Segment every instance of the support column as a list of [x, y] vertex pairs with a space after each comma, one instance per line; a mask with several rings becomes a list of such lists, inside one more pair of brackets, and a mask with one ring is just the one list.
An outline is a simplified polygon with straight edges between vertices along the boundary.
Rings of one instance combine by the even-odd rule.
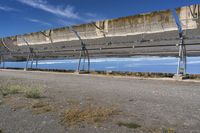
[[[34, 48], [31, 48], [28, 42], [23, 38], [24, 41], [28, 47], [29, 51], [27, 57], [26, 65], [24, 69], [26, 71], [28, 70], [28, 66], [30, 59], [31, 61], [31, 70], [33, 68], [34, 58], [36, 58], [36, 54], [33, 49]], [[36, 68], [37, 66], [38, 60], [36, 60]]]
[[28, 54], [26, 62], [26, 67], [25, 65], [24, 71], [27, 71], [28, 70], [28, 66], [30, 57], [30, 55]]
[[[80, 52], [78, 65], [77, 70], [78, 73], [84, 72], [88, 72], [89, 74], [90, 70], [90, 58], [89, 53], [86, 47], [86, 45], [81, 38], [77, 31], [76, 31], [71, 27], [69, 27], [69, 30], [75, 33], [75, 34], [78, 38], [81, 43], [81, 48]], [[85, 60], [87, 59], [87, 71], [85, 68], [85, 62], [86, 64]], [[82, 69], [81, 67], [82, 64]], [[82, 61], [83, 59], [83, 63]]]
[[182, 37], [179, 44], [179, 55], [178, 59], [179, 57], [178, 62], [177, 75], [183, 75], [181, 76], [186, 75], [187, 63], [187, 56], [186, 47], [184, 43], [184, 38]]
[[45, 33], [45, 31], [43, 32], [41, 31], [40, 33], [48, 39], [49, 39], [49, 40], [51, 44], [52, 51], [55, 53], [55, 48], [53, 44], [54, 42], [52, 36], [53, 31], [51, 30], [50, 29], [49, 33]]
[[109, 42], [107, 38], [108, 26], [108, 22], [107, 21], [103, 21], [103, 25], [102, 28], [99, 24], [99, 26], [94, 22], [90, 23], [101, 33], [102, 33], [105, 40], [106, 45], [109, 45], [107, 46], [112, 45], [112, 37], [110, 41]]
[[6, 68], [5, 67], [5, 63], [4, 58], [5, 57], [1, 56], [0, 64], [2, 69]]
[[185, 78], [187, 66], [187, 54], [186, 47], [184, 41], [183, 29], [182, 28], [181, 22], [178, 15], [176, 11], [176, 9], [172, 9], [172, 13], [176, 23], [178, 30], [178, 34], [180, 39], [179, 41], [179, 45], [178, 43], [179, 48], [178, 63], [177, 72], [174, 77], [176, 79], [180, 79], [178, 80], [182, 79], [181, 80]]

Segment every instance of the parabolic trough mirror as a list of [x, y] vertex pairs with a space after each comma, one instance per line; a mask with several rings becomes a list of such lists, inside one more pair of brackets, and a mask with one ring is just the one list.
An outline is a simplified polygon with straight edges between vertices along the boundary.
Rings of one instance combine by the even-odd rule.
[[[175, 11], [179, 19], [183, 35], [181, 36], [174, 16], [171, 10], [165, 10], [143, 14], [142, 14], [114, 19], [99, 21], [90, 23], [55, 29], [22, 35], [13, 36], [1, 39], [0, 52], [2, 66], [4, 66], [4, 62], [13, 61], [28, 61], [24, 64], [25, 68], [34, 67], [34, 63], [36, 60], [36, 68], [38, 63], [37, 61], [40, 60], [54, 59], [63, 58], [67, 60], [76, 59], [80, 59], [77, 61], [78, 67], [78, 71], [82, 69], [89, 71], [90, 69], [90, 58], [106, 58], [115, 57], [146, 56], [168, 56], [180, 58], [179, 62], [186, 63], [186, 56], [200, 56], [200, 5], [192, 5], [179, 8]], [[185, 73], [182, 68], [179, 63], [177, 74], [181, 74]]]
[[[156, 56], [150, 57], [141, 57], [135, 56], [137, 57], [117, 58], [99, 58], [91, 59], [91, 71], [110, 71], [131, 72], [149, 72], [168, 73], [176, 73], [177, 63], [178, 59], [175, 57], [154, 57]], [[67, 59], [69, 60], [63, 59], [60, 59], [56, 60], [39, 60], [37, 69], [54, 70], [68, 70], [73, 71], [77, 69], [77, 65], [78, 59]], [[188, 57], [188, 61], [187, 62], [188, 66], [187, 73], [190, 74], [200, 74], [200, 57]], [[5, 62], [5, 68], [19, 68], [23, 69], [27, 62], [23, 61], [21, 62]], [[34, 70], [36, 67], [36, 63], [34, 60], [33, 66]], [[31, 62], [29, 62], [29, 67], [31, 67]]]

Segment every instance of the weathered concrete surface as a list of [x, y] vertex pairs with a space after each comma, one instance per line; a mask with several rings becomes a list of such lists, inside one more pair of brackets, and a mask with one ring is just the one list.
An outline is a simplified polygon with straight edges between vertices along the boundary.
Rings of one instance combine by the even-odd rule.
[[[65, 128], [61, 125], [59, 125], [59, 115], [63, 110], [61, 111], [37, 115], [32, 115], [31, 111], [23, 108], [13, 111], [10, 106], [0, 105], [0, 129], [5, 133], [11, 133], [15, 132], [26, 133], [34, 133], [38, 132], [43, 133], [52, 133], [57, 132], [62, 133], [66, 132], [73, 133], [89, 133], [87, 132], [98, 133], [106, 132], [113, 133], [154, 133], [143, 129], [152, 129], [169, 128], [173, 129], [178, 133], [200, 133], [200, 91], [199, 82], [180, 82], [168, 80], [144, 80], [130, 78], [108, 77], [102, 76], [80, 75], [56, 73], [34, 72], [14, 71], [10, 71], [0, 71], [0, 83], [9, 82], [15, 84], [38, 85], [45, 88], [44, 93], [45, 97], [50, 100], [56, 105], [64, 109], [68, 109], [70, 107], [67, 102], [68, 100], [77, 101], [82, 105], [93, 104], [91, 105], [110, 106], [115, 106], [124, 113], [111, 119], [105, 122], [102, 126], [98, 128], [94, 125], [86, 125], [69, 128]], [[130, 129], [123, 127], [119, 127], [115, 124], [119, 121], [138, 123], [143, 127], [140, 129]], [[88, 101], [88, 97], [91, 99]]]
[[[132, 16], [109, 20], [101, 21], [94, 24], [86, 24], [74, 26], [73, 27], [80, 35], [86, 44], [88, 49], [97, 49], [95, 50], [90, 50], [90, 54], [94, 57], [105, 56], [123, 56], [142, 55], [140, 54], [149, 55], [172, 55], [174, 56], [178, 54], [178, 51], [175, 45], [179, 42], [177, 27], [170, 11], [171, 10], [162, 11]], [[68, 57], [72, 57], [77, 58], [80, 52], [76, 49], [80, 49], [80, 42], [75, 34], [66, 27], [58, 29], [55, 29], [51, 31], [42, 31], [47, 35], [51, 34], [53, 45], [51, 43], [51, 39], [40, 32], [28, 34], [5, 38], [5, 43], [10, 50], [13, 54], [12, 55], [8, 54], [6, 57], [11, 59], [17, 57], [22, 59], [28, 56], [22, 52], [30, 52], [30, 51], [23, 39], [25, 39], [34, 50], [39, 57]], [[186, 39], [186, 43], [200, 43], [200, 37], [199, 18], [195, 19], [194, 20], [189, 8], [190, 7], [182, 7], [177, 10], [185, 33]], [[131, 47], [136, 46], [144, 46], [155, 45], [159, 45], [174, 44], [174, 47], [147, 48], [143, 48], [133, 49]], [[190, 55], [199, 55], [200, 46], [188, 46], [188, 51]], [[1, 53], [4, 52], [9, 53], [7, 48], [1, 45]], [[198, 17], [200, 8], [195, 8], [194, 14], [196, 12]], [[117, 47], [130, 47], [126, 49], [111, 49]], [[194, 6], [191, 6], [192, 10], [194, 9]], [[109, 49], [103, 50], [106, 48], [111, 48]], [[100, 29], [96, 28], [97, 25]], [[106, 37], [105, 39], [104, 34]]]

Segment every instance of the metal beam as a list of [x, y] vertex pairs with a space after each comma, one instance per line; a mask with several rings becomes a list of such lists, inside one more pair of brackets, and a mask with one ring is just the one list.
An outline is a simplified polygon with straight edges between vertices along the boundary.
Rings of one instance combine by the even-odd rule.
[[181, 23], [181, 22], [178, 15], [177, 14], [176, 9], [172, 9], [172, 13], [176, 22], [177, 28], [178, 28], [179, 40], [178, 47], [179, 45], [179, 55], [178, 64], [177, 71], [177, 75], [184, 75], [186, 74], [187, 64], [187, 52], [186, 47], [184, 41], [183, 29]]
[[27, 40], [24, 38], [23, 39], [23, 40], [26, 44], [29, 50], [30, 51], [26, 53], [28, 53], [27, 56], [26, 65], [24, 70], [27, 71], [28, 69], [28, 64], [31, 59], [31, 70], [33, 67], [34, 58], [36, 58], [36, 70], [38, 66], [38, 62], [37, 55], [34, 50], [29, 44]]
[[2, 54], [0, 57], [0, 65], [3, 70], [5, 68], [5, 64], [4, 57]]
[[194, 19], [198, 19], [199, 15], [199, 5], [191, 5], [193, 6], [189, 6], [189, 10], [193, 18]]
[[[112, 37], [111, 39], [108, 43], [107, 40], [107, 36], [105, 30], [104, 32], [104, 27], [97, 26], [95, 22], [92, 22], [91, 24], [102, 33], [105, 39], [105, 41], [107, 45], [111, 45], [112, 43]], [[105, 25], [105, 21], [103, 21], [103, 25]]]
[[[77, 69], [77, 70], [80, 74], [80, 71], [85, 71], [85, 63], [86, 57], [88, 61], [87, 62], [88, 67], [87, 72], [90, 72], [90, 57], [87, 47], [86, 49], [86, 45], [83, 41], [81, 37], [77, 31], [72, 27], [71, 26], [67, 28], [69, 29], [69, 30], [73, 32], [74, 32], [74, 33], [77, 37], [79, 40], [81, 44], [81, 48], [79, 57], [79, 61]], [[81, 63], [84, 63], [82, 65], [82, 70], [81, 67]], [[83, 62], [82, 61], [83, 58]]]
[[53, 51], [55, 51], [54, 45], [53, 44], [54, 42], [52, 38], [52, 30], [49, 30], [49, 33], [47, 34], [43, 31], [40, 32], [42, 35], [48, 38], [49, 38], [51, 45]]
[[6, 44], [3, 38], [2, 37], [1, 41], [5, 49], [6, 47], [7, 51], [11, 53], [12, 51]]

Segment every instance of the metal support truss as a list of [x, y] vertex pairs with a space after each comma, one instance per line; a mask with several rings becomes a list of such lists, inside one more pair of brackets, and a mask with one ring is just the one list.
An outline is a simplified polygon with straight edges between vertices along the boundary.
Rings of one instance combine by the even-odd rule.
[[[106, 33], [104, 30], [104, 26], [103, 27], [97, 26], [95, 22], [92, 22], [92, 25], [102, 33], [105, 39], [105, 41], [107, 45], [111, 45], [112, 44], [112, 40], [111, 39], [108, 43]], [[103, 25], [105, 25], [104, 23], [106, 22], [104, 20]]]
[[184, 75], [186, 74], [187, 64], [187, 53], [186, 46], [184, 42], [184, 38], [183, 31], [180, 20], [177, 14], [176, 9], [172, 9], [172, 13], [176, 22], [177, 28], [178, 26], [179, 38], [179, 45], [178, 43], [179, 49], [179, 57], [178, 62], [177, 75]]
[[12, 50], [7, 46], [3, 38], [2, 39], [1, 41], [4, 47], [7, 51], [8, 52], [11, 54]]
[[[11, 55], [12, 51], [6, 44], [3, 38], [2, 37], [1, 41], [3, 45], [3, 46], [10, 55]], [[0, 64], [2, 64], [2, 68], [4, 69], [5, 67], [5, 62], [4, 57], [5, 56], [1, 55], [0, 60]]]
[[[73, 27], [69, 27], [69, 30], [75, 33], [75, 34], [81, 43], [81, 48], [79, 57], [79, 61], [77, 69], [78, 72], [83, 71], [85, 71], [86, 58], [87, 60], [87, 69], [88, 67], [87, 72], [90, 72], [90, 58], [88, 50], [86, 47], [86, 45], [81, 38], [79, 34], [76, 30], [73, 29]], [[82, 69], [81, 67], [82, 64]], [[83, 63], [82, 61], [83, 59]]]
[[34, 59], [36, 59], [36, 70], [38, 66], [38, 60], [37, 55], [33, 49], [34, 48], [30, 47], [29, 43], [27, 42], [29, 41], [27, 41], [23, 38], [24, 41], [28, 47], [29, 51], [27, 56], [26, 65], [24, 70], [27, 71], [28, 69], [28, 65], [30, 60], [31, 62], [31, 67], [30, 67], [32, 70], [33, 66]]
[[193, 18], [194, 19], [198, 19], [198, 18], [200, 14], [199, 15], [200, 10], [199, 7], [200, 9], [199, 5], [191, 5], [193, 6], [189, 6], [189, 9], [191, 14]]
[[48, 38], [49, 38], [51, 44], [52, 50], [54, 53], [55, 51], [53, 44], [54, 43], [52, 37], [52, 31], [51, 29], [47, 35], [44, 31], [39, 32], [42, 34], [42, 35]]

